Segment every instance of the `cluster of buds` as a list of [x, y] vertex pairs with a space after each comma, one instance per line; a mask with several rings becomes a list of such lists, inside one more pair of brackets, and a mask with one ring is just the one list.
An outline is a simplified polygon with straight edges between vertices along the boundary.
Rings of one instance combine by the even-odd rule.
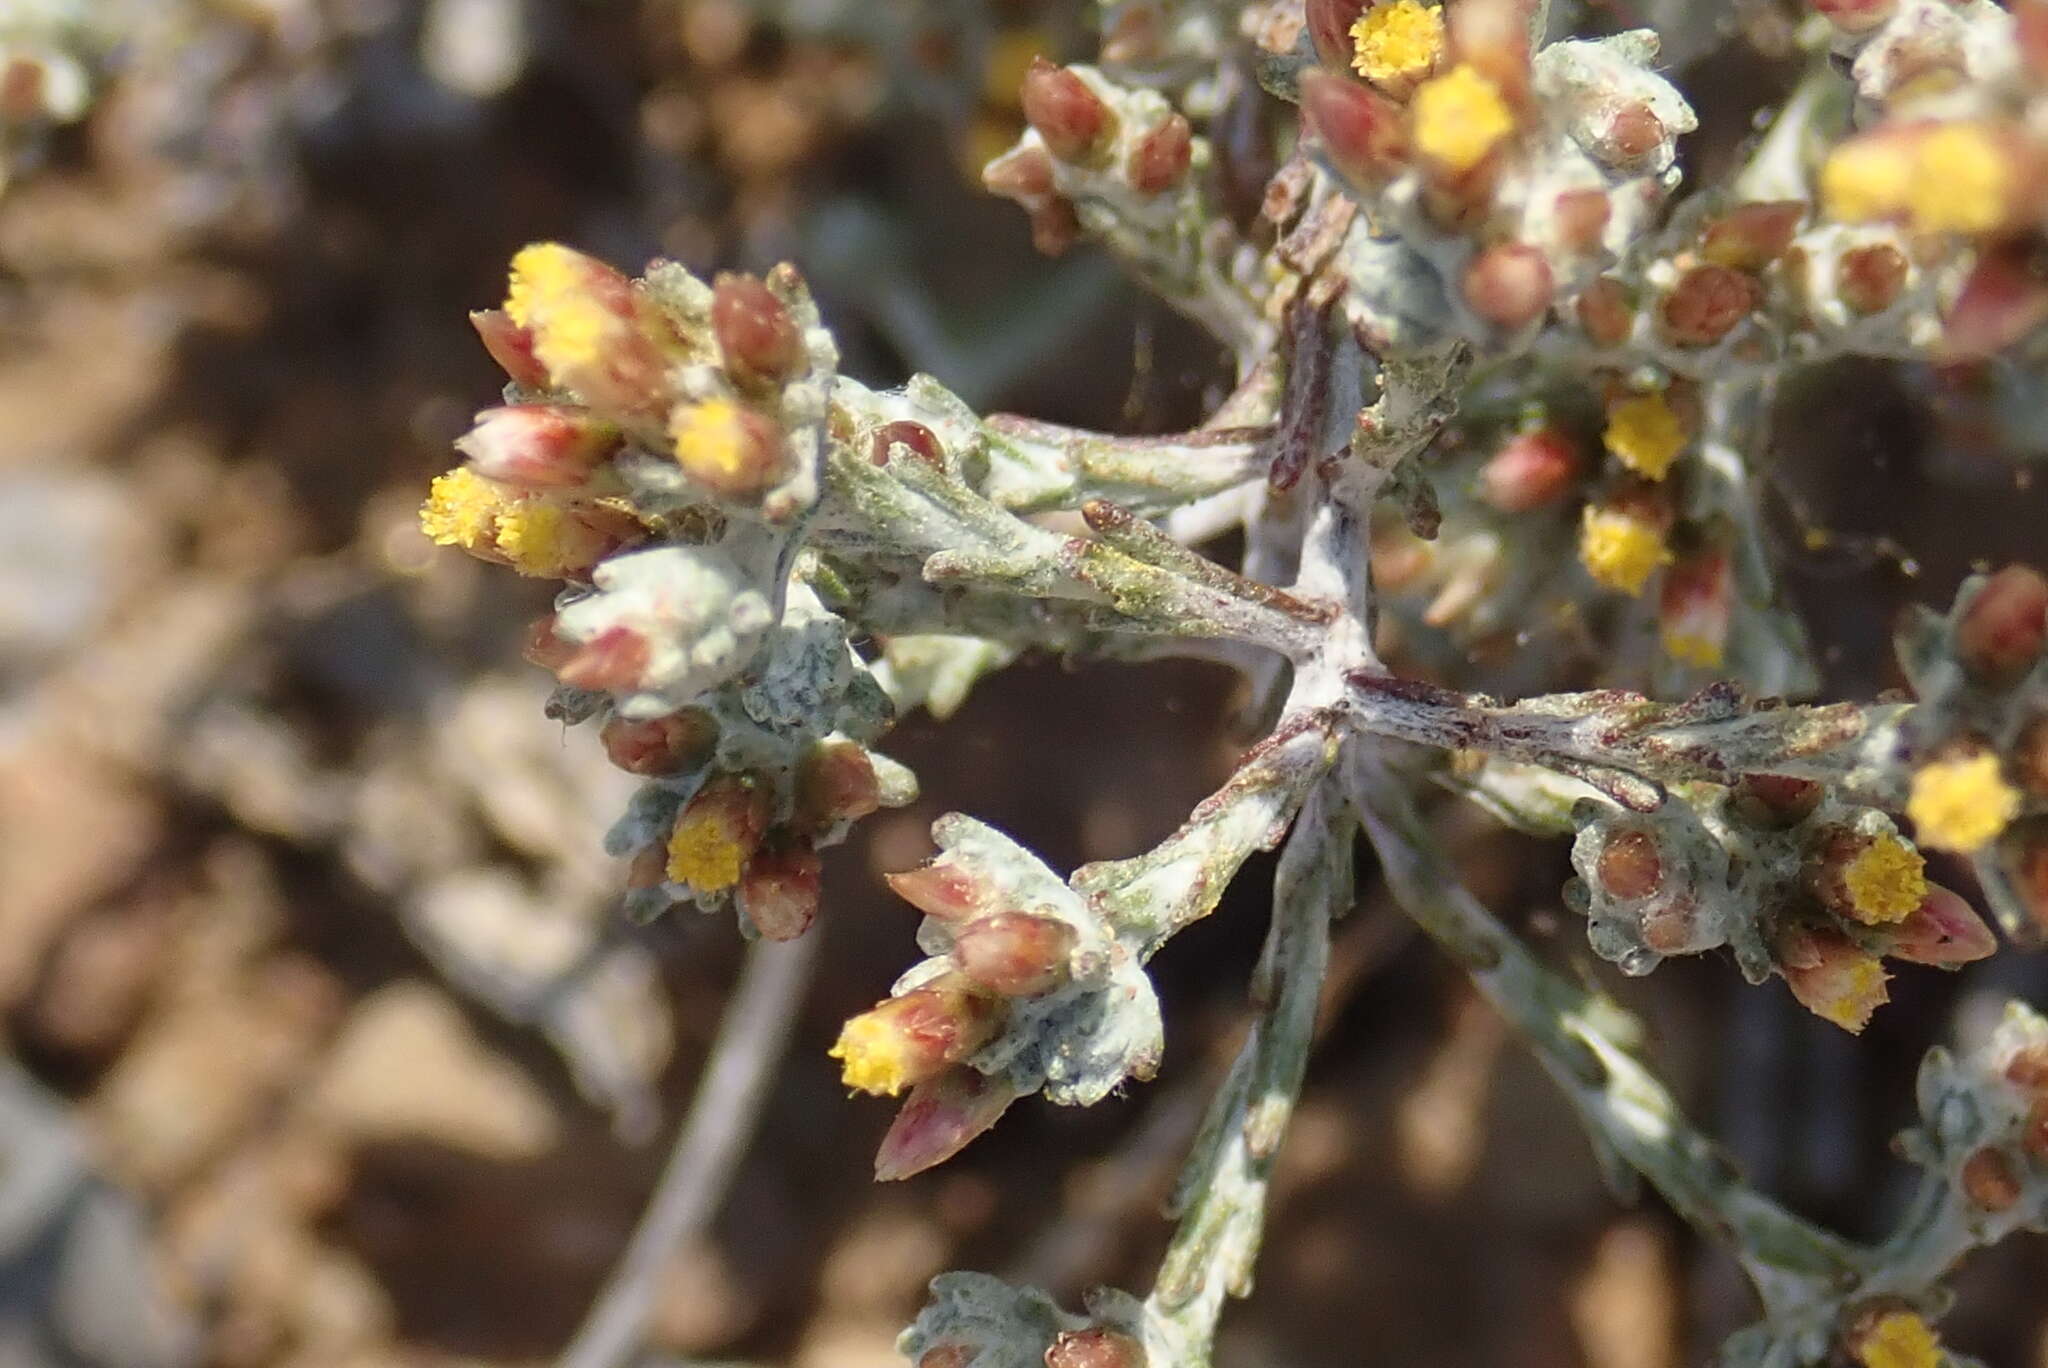
[[1147, 1350], [1146, 1313], [1134, 1300], [1109, 1288], [1089, 1293], [1087, 1316], [1068, 1314], [1037, 1289], [1014, 1287], [986, 1275], [956, 1272], [942, 1275], [931, 1283], [932, 1301], [898, 1340], [897, 1349], [916, 1368], [1039, 1368], [1142, 1368], [1165, 1361]]

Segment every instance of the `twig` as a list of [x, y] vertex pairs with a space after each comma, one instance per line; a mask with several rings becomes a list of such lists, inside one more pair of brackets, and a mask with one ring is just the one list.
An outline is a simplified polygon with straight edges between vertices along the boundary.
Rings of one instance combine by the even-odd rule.
[[559, 1358], [557, 1368], [617, 1368], [638, 1349], [663, 1273], [674, 1253], [714, 1216], [753, 1129], [772, 1073], [781, 1056], [812, 974], [822, 936], [814, 932], [787, 943], [760, 942], [750, 951], [691, 1106], [657, 1186], [623, 1256], [574, 1339]]

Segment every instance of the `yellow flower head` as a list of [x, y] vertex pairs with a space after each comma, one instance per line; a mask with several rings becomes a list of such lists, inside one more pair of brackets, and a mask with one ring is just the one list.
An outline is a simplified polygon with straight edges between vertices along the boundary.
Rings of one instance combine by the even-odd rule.
[[1905, 212], [1912, 194], [1916, 168], [1912, 148], [1901, 138], [1881, 132], [1845, 142], [1831, 151], [1819, 177], [1822, 199], [1829, 217], [1846, 222], [1860, 222], [1887, 218]]
[[508, 505], [499, 517], [495, 539], [496, 548], [519, 574], [535, 577], [558, 578], [586, 570], [613, 545], [603, 534], [561, 501], [543, 496], [520, 499]]
[[1441, 9], [1412, 0], [1395, 0], [1366, 9], [1349, 29], [1354, 47], [1352, 65], [1359, 74], [1376, 83], [1398, 85], [1425, 77], [1440, 56], [1444, 42], [1444, 23]]
[[737, 477], [747, 469], [751, 447], [739, 406], [730, 399], [716, 398], [680, 406], [671, 414], [670, 429], [676, 461], [693, 474], [702, 472], [708, 477]]
[[897, 1095], [915, 1081], [913, 1044], [890, 1015], [877, 1009], [848, 1019], [828, 1056], [842, 1061], [842, 1080], [847, 1087], [878, 1095]]
[[464, 466], [449, 471], [433, 479], [428, 496], [419, 512], [420, 528], [435, 543], [475, 551], [489, 547], [494, 543], [499, 516], [511, 501], [507, 491]]
[[1651, 522], [1627, 512], [1588, 506], [1582, 518], [1579, 558], [1591, 577], [1602, 586], [1637, 596], [1656, 569], [1672, 559], [1662, 531]]
[[505, 311], [515, 324], [532, 331], [535, 355], [555, 378], [596, 362], [614, 317], [591, 290], [592, 271], [606, 269], [577, 251], [557, 243], [539, 243], [523, 248], [513, 259]]
[[1457, 174], [1477, 166], [1515, 130], [1512, 112], [1494, 83], [1469, 65], [1460, 64], [1447, 73], [1421, 84], [1413, 98], [1413, 139], [1416, 149], [1425, 157]]
[[1929, 762], [1914, 773], [1906, 811], [1922, 844], [1966, 854], [1977, 851], [1998, 836], [2018, 812], [2022, 798], [2018, 792], [2004, 781], [1996, 755], [1986, 752]]
[[1915, 174], [1908, 189], [1907, 204], [1913, 228], [1928, 233], [1984, 234], [2002, 226], [2009, 216], [2014, 192], [2014, 170], [2009, 153], [1983, 125], [1951, 122], [1918, 139], [1914, 161]]
[[718, 892], [737, 884], [750, 851], [720, 811], [700, 810], [686, 809], [669, 837], [667, 877], [701, 892]]
[[1876, 837], [1846, 863], [1842, 871], [1842, 885], [1848, 896], [1848, 911], [1854, 919], [1869, 926], [1900, 922], [1917, 909], [1926, 898], [1928, 886], [1924, 873], [1924, 859], [1919, 852], [1896, 835], [1885, 833]]
[[1859, 1034], [1867, 1026], [1877, 1007], [1888, 1001], [1887, 975], [1878, 956], [1858, 950], [1816, 973], [1802, 974], [1796, 990], [1803, 1005], [1820, 1017], [1853, 1034]]
[[1864, 1368], [1939, 1368], [1943, 1360], [1939, 1339], [1932, 1328], [1922, 1316], [1910, 1311], [1894, 1311], [1885, 1314], [1872, 1324], [1855, 1348], [1856, 1361]]
[[1689, 439], [1685, 426], [1662, 393], [1628, 395], [1609, 404], [1603, 436], [1604, 445], [1625, 467], [1654, 481], [1662, 481]]

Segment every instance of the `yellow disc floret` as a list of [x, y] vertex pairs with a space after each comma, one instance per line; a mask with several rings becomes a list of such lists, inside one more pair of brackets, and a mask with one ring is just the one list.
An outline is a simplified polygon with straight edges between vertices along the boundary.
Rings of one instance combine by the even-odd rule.
[[1876, 955], [1855, 951], [1809, 981], [1803, 1003], [1818, 1016], [1853, 1034], [1859, 1034], [1867, 1026], [1877, 1007], [1888, 1001], [1887, 974]]
[[685, 809], [672, 832], [668, 844], [667, 874], [670, 880], [686, 884], [700, 892], [718, 892], [737, 884], [751, 849], [741, 841], [723, 812], [707, 806], [704, 810]]
[[1608, 405], [1603, 440], [1606, 447], [1625, 467], [1652, 480], [1662, 481], [1689, 439], [1686, 428], [1662, 392], [1626, 396]]
[[1397, 85], [1420, 79], [1434, 66], [1444, 46], [1444, 23], [1441, 9], [1412, 0], [1396, 0], [1367, 9], [1352, 25], [1353, 67], [1361, 75], [1376, 83]]
[[1413, 98], [1413, 144], [1423, 156], [1454, 173], [1463, 173], [1476, 167], [1514, 131], [1514, 117], [1496, 84], [1469, 65], [1459, 65], [1444, 75], [1421, 84]]
[[677, 407], [671, 415], [670, 430], [676, 461], [693, 475], [720, 486], [743, 478], [757, 459], [754, 446], [738, 405], [730, 399], [715, 398]]
[[1657, 568], [1673, 559], [1660, 529], [1649, 521], [1624, 511], [1587, 507], [1582, 518], [1579, 552], [1580, 561], [1597, 584], [1636, 596]]
[[523, 248], [513, 259], [505, 310], [515, 324], [532, 331], [535, 355], [554, 377], [596, 362], [612, 317], [590, 290], [590, 263], [581, 253], [557, 243], [540, 243]]
[[1944, 1360], [1938, 1337], [1923, 1317], [1911, 1311], [1894, 1311], [1885, 1314], [1874, 1323], [1856, 1346], [1855, 1357], [1862, 1368], [1938, 1368]]
[[1897, 835], [1887, 833], [1876, 836], [1842, 868], [1842, 885], [1847, 894], [1849, 915], [1866, 926], [1897, 923], [1919, 908], [1926, 897], [1928, 886], [1924, 871], [1924, 857]]
[[847, 1021], [829, 1055], [842, 1061], [842, 1079], [847, 1087], [878, 1095], [898, 1095], [914, 1081], [914, 1045], [889, 1014], [869, 1011]]
[[1820, 180], [1823, 203], [1829, 216], [1844, 222], [1862, 222], [1887, 218], [1905, 212], [1912, 194], [1915, 168], [1912, 150], [1902, 139], [1881, 133], [1843, 143], [1831, 152], [1822, 169]]
[[2003, 779], [1996, 755], [1986, 752], [1932, 761], [1915, 771], [1906, 810], [1921, 844], [1966, 854], [1975, 852], [1996, 838], [2019, 812], [2021, 795]]
[[1907, 192], [1908, 208], [1913, 228], [1928, 233], [1982, 234], [2003, 226], [2009, 216], [2013, 195], [2013, 169], [2010, 155], [1983, 125], [1955, 122], [1932, 131], [1919, 140], [1914, 160], [1916, 173]]
[[418, 514], [422, 531], [436, 544], [454, 546], [474, 552], [493, 546], [499, 517], [510, 501], [506, 490], [465, 467], [459, 467], [434, 478], [428, 496]]

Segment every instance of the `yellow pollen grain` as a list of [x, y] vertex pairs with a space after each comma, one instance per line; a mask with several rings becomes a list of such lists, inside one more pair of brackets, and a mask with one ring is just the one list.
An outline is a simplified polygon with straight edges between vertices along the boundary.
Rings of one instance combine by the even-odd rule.
[[1715, 668], [1723, 663], [1724, 654], [1722, 642], [1710, 636], [1678, 630], [1667, 630], [1661, 636], [1664, 652], [1679, 663], [1702, 668]]
[[746, 474], [753, 456], [752, 445], [738, 405], [729, 399], [717, 398], [680, 406], [671, 415], [670, 430], [676, 460], [688, 472], [720, 483], [738, 480]]
[[1369, 80], [1382, 84], [1412, 81], [1426, 75], [1440, 57], [1444, 42], [1444, 23], [1441, 9], [1414, 0], [1397, 0], [1369, 8], [1353, 24], [1349, 32], [1354, 45], [1352, 68]]
[[1866, 925], [1892, 924], [1905, 919], [1925, 901], [1928, 885], [1924, 873], [1924, 857], [1895, 834], [1880, 835], [1849, 861], [1842, 871], [1843, 885], [1849, 897], [1851, 916]]
[[842, 1061], [842, 1080], [847, 1087], [878, 1095], [896, 1095], [911, 1083], [907, 1042], [884, 1014], [873, 1011], [848, 1019], [828, 1056]]
[[1857, 1362], [1864, 1368], [1939, 1368], [1943, 1358], [1938, 1337], [1924, 1318], [1910, 1311], [1895, 1311], [1886, 1314], [1873, 1324], [1855, 1350]]
[[508, 501], [503, 489], [465, 467], [458, 467], [435, 478], [419, 511], [419, 526], [433, 543], [475, 550], [493, 544], [497, 522]]
[[1650, 576], [1672, 558], [1661, 532], [1654, 526], [1627, 513], [1588, 507], [1583, 515], [1579, 551], [1579, 560], [1593, 579], [1602, 586], [1632, 595], [1639, 595]]
[[1821, 171], [1821, 195], [1827, 214], [1838, 221], [1861, 222], [1887, 218], [1905, 212], [1914, 193], [1915, 159], [1910, 148], [1895, 136], [1880, 134], [1843, 143], [1831, 152]]
[[687, 884], [696, 891], [710, 893], [724, 890], [738, 883], [748, 851], [736, 838], [721, 813], [711, 810], [685, 810], [671, 834], [668, 845], [667, 875], [671, 881]]
[[1626, 396], [1608, 405], [1603, 441], [1607, 449], [1627, 468], [1654, 481], [1662, 481], [1689, 439], [1685, 426], [1661, 392]]
[[1859, 953], [1853, 963], [1841, 967], [1829, 983], [1830, 991], [1817, 997], [1810, 1005], [1816, 1014], [1853, 1034], [1859, 1034], [1867, 1025], [1876, 1008], [1888, 999], [1886, 985], [1888, 977], [1877, 956]]
[[1512, 113], [1495, 84], [1469, 65], [1459, 65], [1446, 74], [1423, 83], [1412, 98], [1414, 147], [1426, 158], [1454, 172], [1463, 173], [1477, 166], [1515, 130]]
[[1913, 822], [1919, 843], [1964, 854], [1974, 853], [1998, 837], [2019, 811], [2022, 796], [2003, 779], [1997, 757], [1989, 752], [1930, 762], [1917, 770], [1912, 780], [1906, 812]]
[[1934, 130], [1917, 142], [1915, 173], [1906, 198], [1913, 228], [1926, 233], [1982, 234], [2005, 225], [2013, 196], [2013, 173], [2008, 154], [1985, 128], [1976, 124], [1956, 123]]

